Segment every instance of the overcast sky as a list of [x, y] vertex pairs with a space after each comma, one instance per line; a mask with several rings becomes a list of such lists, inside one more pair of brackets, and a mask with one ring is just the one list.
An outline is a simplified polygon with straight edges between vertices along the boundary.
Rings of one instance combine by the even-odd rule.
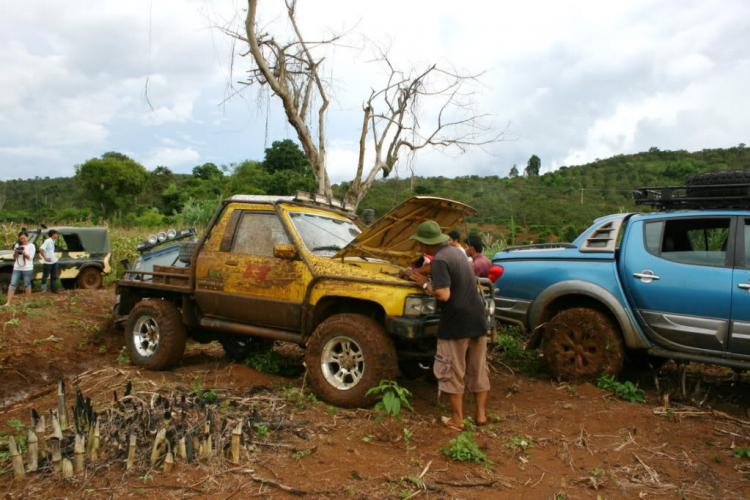
[[[479, 110], [492, 114], [499, 131], [510, 125], [504, 142], [459, 157], [438, 153], [422, 154], [412, 163], [416, 175], [506, 175], [514, 163], [522, 168], [533, 153], [541, 158], [543, 171], [650, 148], [696, 150], [750, 143], [750, 2], [743, 0], [543, 1], [299, 0], [299, 17], [306, 36], [313, 40], [334, 31], [352, 30], [345, 43], [328, 54], [324, 73], [334, 81], [335, 95], [328, 117], [328, 163], [334, 183], [351, 178], [355, 170], [362, 103], [371, 87], [382, 86], [383, 74], [365, 40], [389, 46], [392, 59], [402, 68], [437, 62], [467, 72], [485, 72], [475, 101]], [[205, 162], [220, 164], [263, 158], [263, 151], [273, 140], [296, 138], [274, 98], [247, 92], [230, 98], [246, 64], [236, 60], [233, 80], [229, 80], [232, 57], [231, 40], [212, 26], [242, 19], [246, 2], [239, 0], [2, 0], [0, 10], [0, 179], [73, 175], [75, 165], [108, 151], [122, 151], [150, 169], [163, 164], [182, 174]], [[284, 34], [281, 0], [260, 0], [259, 17], [271, 32]], [[144, 96], [147, 80], [150, 108]], [[404, 166], [398, 175], [410, 175]]]

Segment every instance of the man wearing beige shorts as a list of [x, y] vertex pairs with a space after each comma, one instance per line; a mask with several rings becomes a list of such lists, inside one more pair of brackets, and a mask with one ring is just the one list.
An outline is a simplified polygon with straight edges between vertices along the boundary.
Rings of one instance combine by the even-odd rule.
[[431, 264], [432, 282], [425, 276], [414, 273], [409, 278], [442, 303], [440, 321], [437, 334], [438, 340], [434, 368], [434, 372], [438, 380], [439, 391], [449, 394], [452, 411], [451, 417], [441, 417], [444, 425], [463, 431], [463, 393], [469, 392], [474, 394], [476, 405], [475, 421], [477, 425], [487, 424], [486, 403], [490, 387], [487, 363], [487, 327], [483, 301], [479, 293], [474, 272], [464, 253], [447, 244], [448, 236], [443, 234], [438, 224], [434, 220], [421, 223], [416, 234], [410, 237], [421, 244], [422, 251], [434, 256]]

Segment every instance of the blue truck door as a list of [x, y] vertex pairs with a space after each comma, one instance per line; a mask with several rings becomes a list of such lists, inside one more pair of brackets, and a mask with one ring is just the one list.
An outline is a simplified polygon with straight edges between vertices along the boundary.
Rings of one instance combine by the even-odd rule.
[[736, 245], [736, 266], [733, 273], [732, 296], [732, 318], [729, 345], [729, 350], [734, 353], [750, 354], [750, 218], [739, 218]]
[[701, 216], [697, 217], [668, 217], [643, 221], [633, 221], [620, 257], [621, 278], [638, 317], [646, 332], [657, 344], [672, 348], [683, 346], [718, 351], [727, 350], [732, 289], [734, 243], [733, 230], [736, 218], [728, 216]]

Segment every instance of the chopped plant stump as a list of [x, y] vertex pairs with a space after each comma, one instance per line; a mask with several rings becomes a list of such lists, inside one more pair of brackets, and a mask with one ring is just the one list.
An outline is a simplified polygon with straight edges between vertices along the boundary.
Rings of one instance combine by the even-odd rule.
[[[9, 437], [9, 457], [12, 461], [12, 472], [18, 480], [30, 474], [62, 478], [69, 478], [111, 467], [120, 467], [124, 470], [144, 471], [144, 484], [155, 468], [169, 475], [176, 463], [200, 465], [209, 465], [218, 471], [245, 463], [245, 468], [260, 446], [292, 447], [286, 444], [269, 442], [269, 430], [301, 434], [300, 430], [309, 420], [292, 421], [283, 419], [289, 414], [258, 403], [267, 399], [261, 396], [221, 398], [215, 391], [209, 399], [200, 391], [189, 393], [172, 392], [164, 395], [154, 392], [133, 391], [129, 381], [121, 398], [115, 390], [111, 401], [95, 410], [94, 403], [80, 391], [76, 392], [74, 405], [68, 410], [64, 383], [59, 381], [57, 407], [49, 410], [51, 424], [46, 427], [44, 416], [33, 410], [27, 441], [30, 451], [23, 455], [13, 436]], [[304, 491], [258, 475], [254, 469], [242, 469], [255, 482], [274, 487], [296, 496], [307, 495]], [[162, 488], [201, 491], [187, 486], [157, 485]], [[48, 444], [40, 448], [39, 442]]]

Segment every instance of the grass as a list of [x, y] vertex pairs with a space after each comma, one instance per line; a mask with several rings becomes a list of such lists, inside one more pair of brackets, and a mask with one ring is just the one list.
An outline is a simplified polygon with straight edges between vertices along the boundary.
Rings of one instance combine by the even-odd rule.
[[274, 374], [289, 377], [293, 377], [299, 375], [303, 369], [301, 365], [291, 362], [275, 351], [270, 351], [253, 353], [245, 360], [244, 364], [260, 372]]
[[515, 326], [505, 326], [497, 336], [493, 355], [498, 356], [503, 362], [511, 362], [518, 371], [522, 373], [528, 373], [540, 371], [543, 366], [539, 351], [535, 350], [526, 351], [524, 348], [526, 338], [520, 328]]

